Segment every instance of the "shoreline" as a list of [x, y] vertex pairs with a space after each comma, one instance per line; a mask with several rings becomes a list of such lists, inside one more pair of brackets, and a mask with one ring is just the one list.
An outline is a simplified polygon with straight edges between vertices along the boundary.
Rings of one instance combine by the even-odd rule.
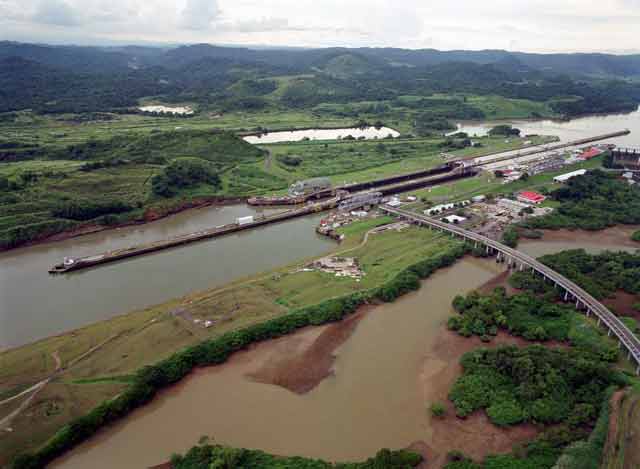
[[211, 198], [200, 198], [182, 201], [182, 202], [173, 206], [162, 209], [150, 207], [146, 209], [141, 218], [136, 218], [129, 221], [113, 225], [102, 225], [91, 223], [82, 224], [69, 230], [64, 231], [25, 242], [15, 246], [6, 248], [0, 246], [0, 253], [8, 252], [23, 248], [27, 248], [43, 244], [54, 243], [97, 233], [133, 226], [139, 226], [146, 225], [165, 218], [190, 210], [194, 210], [214, 206], [219, 207], [247, 202], [247, 197], [241, 197], [225, 198], [213, 197]]

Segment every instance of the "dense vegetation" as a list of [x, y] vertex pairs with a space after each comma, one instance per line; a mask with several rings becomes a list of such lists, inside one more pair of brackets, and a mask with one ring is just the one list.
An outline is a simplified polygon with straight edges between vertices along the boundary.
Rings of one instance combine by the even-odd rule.
[[260, 451], [205, 444], [206, 445], [192, 447], [185, 455], [176, 455], [170, 460], [174, 469], [190, 469], [213, 468], [227, 469], [236, 468], [282, 469], [401, 469], [415, 467], [423, 460], [420, 455], [407, 451], [399, 451], [381, 450], [373, 457], [363, 462], [353, 463], [329, 463], [321, 460], [298, 457], [276, 457]]
[[338, 321], [351, 314], [361, 305], [374, 300], [391, 301], [408, 292], [420, 288], [419, 279], [428, 277], [439, 268], [450, 265], [468, 251], [467, 246], [459, 244], [448, 251], [416, 263], [398, 274], [380, 287], [326, 300], [319, 304], [299, 309], [273, 319], [222, 335], [187, 348], [154, 365], [147, 366], [138, 371], [127, 390], [111, 400], [104, 402], [89, 413], [74, 420], [61, 430], [35, 453], [20, 455], [13, 463], [13, 469], [39, 468], [92, 435], [104, 426], [126, 415], [134, 409], [150, 401], [158, 391], [180, 380], [197, 366], [214, 365], [225, 362], [232, 353], [243, 349], [253, 343], [279, 337], [306, 326]]
[[[477, 463], [459, 452], [451, 452], [444, 469], [596, 469], [600, 467], [605, 445], [609, 423], [609, 400], [614, 389], [613, 385], [603, 392], [604, 398], [598, 403], [580, 405], [575, 414], [571, 415], [565, 422], [547, 428], [535, 439], [528, 443], [516, 445], [512, 454], [488, 455], [482, 463]], [[594, 416], [593, 408], [600, 411], [593, 430], [587, 439], [588, 430], [593, 422]], [[580, 421], [590, 423], [576, 424]]]
[[[498, 288], [490, 295], [483, 295], [473, 292], [466, 296], [457, 296], [452, 303], [459, 315], [449, 318], [448, 327], [463, 336], [477, 335], [485, 341], [491, 341], [499, 330], [504, 330], [513, 335], [522, 337], [528, 340], [544, 341], [551, 340], [568, 342], [585, 355], [608, 361], [615, 361], [619, 355], [615, 344], [602, 340], [599, 331], [585, 327], [584, 318], [574, 311], [572, 307], [548, 302], [555, 292], [551, 291], [546, 296], [538, 297], [529, 292], [508, 296], [503, 288]], [[531, 287], [532, 285], [517, 281], [518, 287]], [[518, 280], [527, 274], [514, 274]]]
[[177, 158], [170, 163], [164, 168], [162, 173], [157, 175], [152, 178], [152, 190], [154, 194], [166, 197], [171, 197], [176, 195], [180, 189], [194, 186], [203, 183], [213, 186], [214, 190], [220, 186], [220, 178], [213, 164], [200, 158]]
[[579, 352], [533, 345], [523, 348], [504, 346], [494, 349], [481, 349], [465, 354], [461, 361], [464, 372], [451, 389], [449, 397], [455, 406], [458, 416], [465, 417], [479, 409], [484, 409], [492, 422], [500, 426], [507, 426], [525, 422], [534, 422], [542, 424], [563, 424], [578, 431], [582, 426], [593, 423], [607, 387], [614, 384], [624, 384], [622, 378], [605, 363], [596, 359], [589, 359]]
[[[307, 108], [326, 103], [391, 100], [407, 95], [429, 96], [448, 92], [490, 95], [544, 102], [557, 113], [570, 116], [587, 113], [634, 110], [640, 100], [640, 87], [630, 81], [616, 79], [640, 74], [638, 60], [633, 57], [566, 55], [568, 65], [553, 56], [506, 53], [411, 51], [376, 49], [257, 50], [196, 45], [167, 50], [140, 47], [109, 50], [94, 48], [69, 48], [10, 43], [0, 43], [0, 113], [28, 108], [47, 113], [111, 111], [126, 111], [135, 106], [140, 98], [151, 96], [160, 97], [167, 102], [196, 102], [199, 108], [224, 112], [235, 110], [255, 111], [274, 106], [290, 109]], [[462, 101], [434, 114], [428, 107], [420, 116], [417, 127], [422, 133], [426, 122], [435, 122], [437, 127], [442, 126], [442, 118], [482, 117], [482, 113]], [[293, 77], [281, 91], [275, 78], [287, 75]], [[584, 62], [586, 72], [577, 72], [579, 62]], [[587, 77], [588, 69], [598, 76]]]
[[495, 126], [489, 130], [489, 134], [495, 136], [507, 136], [505, 137], [514, 136], [519, 136], [521, 132], [518, 128], [514, 128], [510, 125], [503, 124]]
[[[556, 254], [542, 256], [539, 260], [546, 265], [578, 284], [597, 299], [603, 299], [614, 295], [618, 289], [631, 294], [640, 294], [640, 254], [624, 252], [610, 252], [606, 251], [598, 254], [590, 254], [581, 249], [563, 251]], [[538, 282], [531, 278], [530, 274], [518, 273], [515, 280], [518, 285], [525, 285], [531, 288], [535, 288], [534, 283], [539, 287]]]
[[187, 202], [192, 199], [244, 195], [287, 186], [287, 181], [261, 171], [258, 165], [263, 159], [263, 152], [230, 133], [188, 130], [142, 136], [134, 134], [102, 141], [92, 141], [59, 149], [48, 149], [41, 154], [43, 159], [0, 168], [0, 248], [8, 248], [74, 228], [80, 223], [111, 225], [144, 218], [146, 210], [151, 209], [161, 214], [170, 211], [172, 206]]
[[590, 230], [597, 230], [618, 224], [640, 224], [640, 189], [600, 170], [594, 170], [584, 175], [572, 178], [564, 185], [551, 193], [551, 197], [561, 203], [552, 213], [541, 217], [530, 218], [522, 224], [530, 229], [541, 228], [555, 229], [562, 228], [578, 228]]

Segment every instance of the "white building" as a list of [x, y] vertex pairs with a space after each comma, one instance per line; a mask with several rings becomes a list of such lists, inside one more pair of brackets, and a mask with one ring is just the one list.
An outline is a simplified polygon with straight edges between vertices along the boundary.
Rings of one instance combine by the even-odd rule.
[[445, 217], [441, 220], [448, 222], [448, 223], [457, 224], [463, 222], [467, 220], [467, 218], [456, 215], [450, 215]]
[[578, 176], [586, 174], [587, 170], [585, 169], [581, 169], [575, 171], [557, 176], [553, 178], [553, 182], [560, 183], [565, 182], [570, 179], [576, 176]]
[[423, 212], [424, 214], [429, 216], [440, 213], [444, 211], [450, 210], [457, 207], [463, 207], [471, 204], [471, 200], [463, 200], [463, 201], [452, 203], [436, 205], [428, 209]]

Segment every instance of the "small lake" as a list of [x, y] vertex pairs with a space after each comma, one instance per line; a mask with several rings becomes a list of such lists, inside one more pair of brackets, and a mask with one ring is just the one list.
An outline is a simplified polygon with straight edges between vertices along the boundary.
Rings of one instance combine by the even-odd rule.
[[624, 114], [597, 115], [578, 118], [568, 121], [548, 120], [523, 120], [501, 121], [471, 121], [457, 123], [458, 131], [466, 132], [471, 136], [485, 136], [490, 129], [499, 124], [509, 124], [520, 129], [523, 135], [532, 134], [559, 136], [561, 142], [566, 142], [588, 137], [627, 129], [631, 130], [631, 134], [607, 140], [620, 146], [640, 146], [640, 110]]
[[244, 137], [244, 140], [252, 144], [261, 144], [284, 142], [293, 142], [300, 141], [304, 139], [315, 140], [337, 140], [346, 137], [350, 135], [356, 139], [380, 139], [390, 136], [397, 137], [401, 134], [393, 129], [386, 127], [365, 127], [363, 128], [320, 129], [315, 129], [288, 131], [284, 131], [270, 132], [259, 135], [252, 135]]
[[187, 106], [170, 107], [162, 105], [149, 105], [140, 107], [138, 109], [144, 112], [166, 113], [184, 115], [190, 115], [194, 113], [193, 109]]

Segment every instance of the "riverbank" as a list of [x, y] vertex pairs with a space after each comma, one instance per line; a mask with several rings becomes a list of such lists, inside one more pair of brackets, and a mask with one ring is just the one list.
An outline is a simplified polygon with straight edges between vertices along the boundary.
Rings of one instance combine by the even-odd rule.
[[194, 209], [199, 209], [207, 207], [222, 207], [242, 203], [246, 203], [247, 197], [231, 197], [227, 198], [213, 197], [200, 198], [180, 201], [175, 204], [151, 206], [146, 209], [138, 216], [129, 220], [111, 225], [106, 225], [91, 223], [77, 225], [68, 230], [34, 239], [21, 244], [9, 247], [0, 246], [0, 253], [22, 248], [26, 248], [43, 244], [63, 241], [87, 235], [134, 226], [139, 226], [154, 222], [179, 213]]
[[[187, 346], [232, 330], [280, 316], [288, 311], [325, 300], [327, 290], [340, 295], [378, 285], [415, 262], [417, 258], [427, 258], [455, 243], [439, 234], [416, 228], [379, 233], [350, 254], [358, 258], [368, 275], [359, 283], [319, 272], [306, 272], [299, 270], [305, 263], [288, 266], [218, 288], [174, 300], [28, 345], [0, 353], [0, 392], [9, 394], [26, 383], [35, 383], [47, 377], [56, 367], [51, 354], [57, 351], [63, 366], [112, 335], [119, 334], [117, 339], [66, 371], [56, 383], [57, 393], [49, 394], [50, 386], [40, 396], [39, 405], [47, 406], [51, 399], [60, 403], [61, 412], [54, 412], [34, 421], [34, 414], [26, 412], [12, 422], [14, 431], [0, 439], [0, 454], [7, 458], [16, 449], [25, 449], [41, 440], [34, 437], [25, 442], [24, 437], [36, 426], [42, 430], [39, 434], [48, 436], [75, 415], [83, 414], [104, 399], [104, 395], [95, 391], [112, 389], [119, 392], [123, 383], [118, 380], [110, 381], [107, 377], [128, 375], [147, 364], [153, 363]], [[357, 245], [364, 233], [373, 227], [370, 221], [362, 224], [360, 230], [350, 227], [350, 236], [342, 247]], [[100, 379], [101, 388], [76, 383], [89, 381]], [[207, 328], [202, 325], [205, 320], [213, 323], [215, 327]], [[83, 399], [69, 399], [72, 394]]]

